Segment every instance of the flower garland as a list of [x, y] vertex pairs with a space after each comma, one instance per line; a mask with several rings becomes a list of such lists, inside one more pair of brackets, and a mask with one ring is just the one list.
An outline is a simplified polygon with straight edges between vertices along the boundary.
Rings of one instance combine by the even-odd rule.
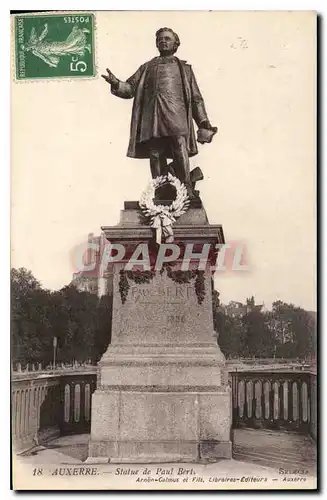
[[130, 286], [128, 280], [128, 279], [132, 280], [137, 284], [149, 284], [151, 280], [155, 275], [155, 271], [132, 271], [120, 270], [119, 290], [121, 298], [123, 305], [126, 301]]
[[[204, 271], [196, 270], [183, 271], [179, 270], [175, 271], [171, 269], [171, 265], [168, 263], [161, 269], [160, 274], [167, 270], [167, 276], [175, 282], [181, 284], [189, 283], [195, 278], [194, 286], [198, 304], [202, 304], [206, 294], [205, 285], [205, 280]], [[126, 302], [130, 287], [129, 280], [133, 280], [137, 284], [149, 284], [155, 275], [155, 270], [147, 271], [132, 271], [120, 270], [119, 291], [123, 305]]]
[[[178, 178], [169, 173], [165, 175], [152, 179], [147, 188], [143, 193], [140, 199], [139, 204], [142, 211], [146, 216], [150, 218], [150, 225], [156, 229], [156, 242], [160, 245], [162, 237], [162, 231], [166, 238], [166, 242], [169, 243], [173, 241], [173, 236], [172, 225], [180, 215], [186, 212], [189, 207], [190, 202], [186, 187]], [[176, 199], [168, 206], [160, 205], [156, 205], [153, 200], [155, 197], [155, 191], [167, 182], [176, 189]]]

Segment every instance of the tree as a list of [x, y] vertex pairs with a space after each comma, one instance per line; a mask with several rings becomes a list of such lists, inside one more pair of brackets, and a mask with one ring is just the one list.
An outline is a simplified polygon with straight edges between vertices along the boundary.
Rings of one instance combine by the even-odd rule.
[[224, 312], [220, 312], [217, 321], [218, 326], [219, 330], [219, 345], [222, 351], [226, 357], [240, 357], [244, 356], [245, 349], [244, 348], [244, 331], [242, 322], [241, 318], [237, 317], [227, 316]]
[[112, 331], [111, 327], [112, 323], [112, 296], [109, 294], [102, 296], [98, 304], [97, 308], [96, 323], [94, 339], [94, 360], [98, 362], [102, 355], [106, 350], [111, 341], [111, 335]]
[[[40, 362], [47, 365], [53, 361], [53, 337], [57, 337], [57, 362], [64, 362], [93, 360], [98, 362], [111, 340], [112, 295], [108, 294], [98, 299], [97, 295], [87, 292], [80, 292], [72, 284], [54, 292], [44, 289], [32, 273], [24, 268], [11, 270], [11, 315], [12, 337], [12, 361], [21, 363]], [[316, 337], [316, 324], [315, 315], [293, 305], [279, 301], [273, 303], [272, 311], [262, 313], [260, 305], [256, 305], [253, 296], [246, 300], [246, 305], [230, 302], [226, 308], [220, 304], [219, 293], [212, 288], [213, 327], [218, 334], [218, 342], [226, 357], [244, 356], [302, 358], [315, 355]]]
[[39, 281], [33, 276], [32, 272], [22, 267], [18, 269], [11, 269], [11, 275], [12, 297], [14, 298], [16, 293], [26, 296], [29, 292], [41, 289], [41, 285]]
[[47, 345], [50, 344], [50, 334], [49, 311], [51, 307], [51, 303], [50, 292], [41, 288], [40, 284], [34, 277], [31, 272], [23, 268], [11, 270], [11, 314], [12, 336], [12, 357], [14, 362], [32, 362], [44, 360], [44, 355], [47, 350]]
[[217, 333], [219, 346], [226, 357], [231, 357], [240, 356], [243, 349], [243, 333], [242, 324], [239, 318], [230, 316], [226, 314], [223, 307], [220, 306], [219, 293], [213, 287], [212, 292], [213, 316], [214, 329]]
[[97, 295], [87, 292], [80, 292], [73, 286], [67, 286], [58, 291], [52, 292], [42, 288], [31, 272], [23, 268], [17, 270], [13, 269], [11, 273], [11, 288], [12, 310], [11, 320], [12, 330], [12, 361], [15, 363], [19, 362], [23, 364], [39, 362], [46, 365], [51, 363], [53, 358], [53, 338], [57, 336], [57, 362], [85, 361], [91, 359], [95, 361], [99, 360], [110, 341], [111, 335], [111, 316], [112, 302], [110, 296], [105, 296], [99, 301]]
[[279, 301], [273, 303], [272, 311], [262, 312], [262, 306], [255, 304], [254, 296], [247, 299], [245, 305], [231, 301], [227, 306], [220, 306], [217, 300], [217, 296], [213, 290], [213, 305], [214, 327], [219, 334], [219, 344], [225, 356], [240, 357], [254, 356], [258, 358], [268, 357], [303, 358], [315, 355], [316, 337], [316, 320], [315, 315], [293, 305]]
[[292, 304], [285, 303], [281, 301], [275, 301], [272, 307], [272, 311], [270, 323], [270, 328], [274, 335], [275, 347], [276, 355], [280, 357], [299, 358], [315, 355], [315, 334], [316, 326], [313, 316], [307, 311]]
[[274, 338], [267, 324], [267, 316], [257, 309], [252, 309], [242, 319], [244, 331], [244, 347], [245, 355], [258, 357], [262, 358], [267, 357], [272, 357], [273, 355]]

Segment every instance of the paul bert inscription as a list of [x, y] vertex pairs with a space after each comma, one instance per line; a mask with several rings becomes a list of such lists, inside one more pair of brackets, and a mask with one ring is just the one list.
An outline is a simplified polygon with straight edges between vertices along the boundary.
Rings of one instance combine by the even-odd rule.
[[154, 288], [144, 288], [135, 286], [131, 288], [131, 293], [132, 299], [136, 302], [151, 303], [149, 302], [157, 303], [161, 303], [164, 301], [171, 302], [171, 300], [179, 301], [180, 302], [189, 298], [194, 294], [194, 286], [161, 286]]

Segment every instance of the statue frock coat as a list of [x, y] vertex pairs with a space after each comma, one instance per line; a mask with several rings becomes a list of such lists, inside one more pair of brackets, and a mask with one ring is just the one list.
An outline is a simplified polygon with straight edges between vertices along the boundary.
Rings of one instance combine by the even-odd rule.
[[[149, 158], [147, 145], [143, 142], [139, 142], [138, 138], [142, 112], [142, 106], [144, 94], [144, 89], [148, 71], [149, 65], [154, 63], [159, 58], [156, 57], [142, 65], [139, 68], [126, 82], [119, 81], [118, 86], [111, 85], [111, 91], [113, 95], [123, 98], [134, 98], [131, 121], [129, 142], [127, 156], [133, 158]], [[201, 122], [208, 120], [203, 98], [198, 86], [191, 66], [184, 61], [175, 57], [179, 66], [183, 85], [188, 124], [188, 131], [187, 144], [189, 157], [194, 156], [198, 153], [194, 128], [192, 119], [199, 126]]]

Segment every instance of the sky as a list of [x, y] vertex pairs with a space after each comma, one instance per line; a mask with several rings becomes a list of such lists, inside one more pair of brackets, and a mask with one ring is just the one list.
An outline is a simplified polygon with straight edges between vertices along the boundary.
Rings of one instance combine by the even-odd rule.
[[234, 300], [244, 301], [250, 296], [269, 307], [274, 300], [284, 300], [311, 310], [316, 310], [316, 235], [315, 70], [315, 14], [311, 12], [103, 12], [96, 14], [95, 57], [98, 75], [94, 78], [75, 80], [44, 80], [12, 83], [12, 202], [11, 227], [12, 267], [28, 267], [46, 288], [57, 289], [69, 283], [74, 272], [72, 250], [85, 240], [89, 231], [99, 235], [101, 226], [117, 224], [125, 200], [138, 200], [150, 177], [149, 161], [126, 158], [132, 101], [119, 99], [110, 94], [109, 87], [99, 75], [108, 67], [122, 80], [131, 76], [141, 64], [157, 55], [154, 34], [159, 27], [168, 26], [179, 34], [181, 45], [176, 55], [191, 64], [203, 96], [211, 123], [219, 129], [211, 144], [199, 145], [199, 154], [191, 160], [191, 167], [200, 166], [206, 178], [197, 185], [211, 224], [222, 224], [227, 243], [236, 241], [245, 245], [250, 270], [246, 272], [216, 273], [215, 284], [224, 303]]

